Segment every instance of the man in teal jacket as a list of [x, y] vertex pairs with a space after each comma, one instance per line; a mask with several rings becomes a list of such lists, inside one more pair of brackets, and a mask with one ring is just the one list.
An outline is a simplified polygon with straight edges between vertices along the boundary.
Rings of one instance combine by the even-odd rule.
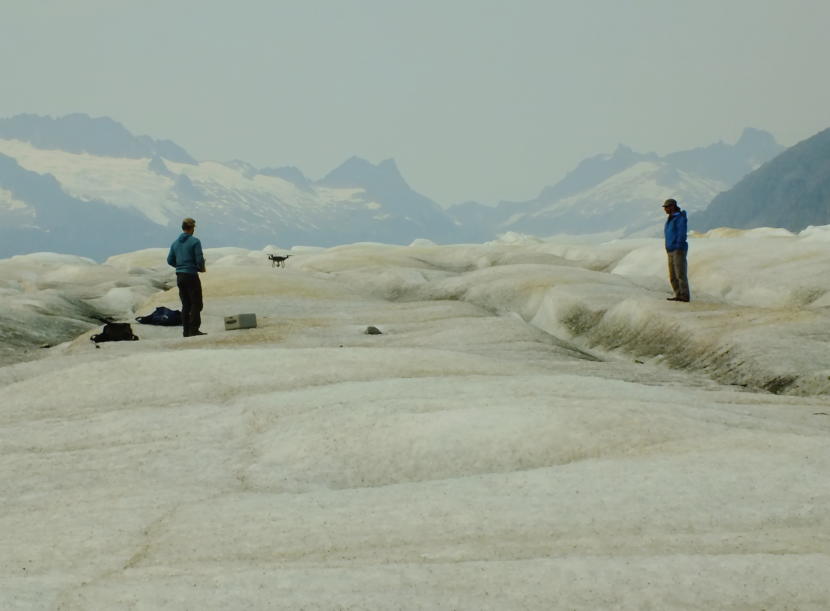
[[675, 199], [667, 199], [662, 206], [668, 217], [664, 226], [665, 245], [668, 257], [669, 279], [675, 295], [667, 300], [671, 301], [690, 302], [690, 296], [689, 285], [687, 275], [687, 254], [688, 250], [687, 233], [687, 221], [686, 212], [680, 209]]
[[204, 258], [200, 240], [193, 236], [196, 224], [195, 220], [191, 218], [185, 218], [182, 223], [182, 233], [173, 243], [170, 248], [167, 259], [167, 263], [176, 268], [177, 284], [182, 305], [183, 337], [206, 335], [199, 329], [201, 322], [200, 313], [203, 307], [202, 288], [198, 273], [206, 271]]

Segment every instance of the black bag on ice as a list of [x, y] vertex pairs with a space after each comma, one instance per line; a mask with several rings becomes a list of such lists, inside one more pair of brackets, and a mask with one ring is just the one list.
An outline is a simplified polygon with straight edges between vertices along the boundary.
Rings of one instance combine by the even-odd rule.
[[182, 325], [182, 321], [181, 312], [178, 310], [172, 310], [163, 306], [159, 306], [150, 315], [137, 317], [135, 320], [142, 324], [146, 324], [168, 326], [175, 326]]
[[91, 336], [90, 340], [96, 343], [111, 341], [134, 341], [140, 339], [132, 333], [131, 325], [128, 323], [117, 323], [111, 322], [105, 324], [101, 333]]

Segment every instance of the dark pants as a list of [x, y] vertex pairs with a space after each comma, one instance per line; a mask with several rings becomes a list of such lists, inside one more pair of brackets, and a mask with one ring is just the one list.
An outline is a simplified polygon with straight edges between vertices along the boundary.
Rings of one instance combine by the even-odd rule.
[[687, 275], [687, 250], [675, 250], [673, 251], [668, 251], [668, 263], [670, 283], [674, 292], [675, 298], [684, 301], [689, 301], [690, 297], [690, 293]]
[[202, 289], [200, 279], [198, 274], [183, 273], [177, 273], [177, 284], [182, 305], [183, 335], [186, 337], [198, 331], [201, 323], [200, 313], [203, 307]]

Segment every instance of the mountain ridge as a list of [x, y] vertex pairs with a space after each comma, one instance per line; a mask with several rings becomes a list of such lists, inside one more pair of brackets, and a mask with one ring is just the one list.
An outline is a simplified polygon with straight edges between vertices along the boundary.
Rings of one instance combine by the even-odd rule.
[[821, 225], [830, 224], [830, 127], [796, 144], [746, 176], [731, 189], [717, 195], [706, 210], [692, 225], [695, 229], [706, 230], [720, 226], [727, 226], [744, 229], [763, 226], [782, 227], [791, 231], [799, 231], [810, 225]]
[[[455, 225], [436, 203], [410, 188], [392, 159], [376, 165], [356, 157], [320, 181], [309, 181], [297, 170], [276, 168], [261, 170], [243, 161], [193, 163], [171, 160], [155, 153], [140, 157], [120, 156], [114, 157], [41, 148], [19, 139], [0, 139], [0, 150], [7, 167], [0, 175], [0, 225], [5, 239], [0, 243], [0, 257], [51, 249], [99, 259], [121, 252], [162, 243], [177, 231], [182, 216], [199, 218], [201, 236], [213, 246], [236, 245], [255, 249], [277, 244], [287, 247], [303, 244], [326, 246], [363, 241], [406, 243], [424, 237], [451, 242]], [[35, 194], [23, 185], [33, 180], [50, 187]], [[105, 237], [119, 232], [132, 237], [122, 241]]]
[[83, 113], [74, 113], [56, 118], [31, 114], [23, 114], [4, 119], [0, 118], [0, 139], [13, 139], [28, 142], [37, 148], [52, 150], [56, 149], [74, 153], [86, 153], [102, 156], [117, 156], [135, 158], [159, 156], [174, 161], [185, 163], [196, 163], [195, 159], [188, 154], [182, 147], [169, 140], [155, 140], [147, 136], [135, 136], [120, 123], [108, 117], [92, 117]]
[[[133, 136], [124, 126], [110, 119], [77, 114], [57, 119], [27, 115], [0, 121], [0, 153], [16, 161], [20, 170], [0, 176], [0, 217], [6, 225], [23, 227], [28, 220], [39, 217], [41, 230], [26, 226], [30, 250], [53, 250], [61, 231], [72, 234], [72, 223], [101, 227], [85, 217], [95, 214], [121, 225], [141, 219], [139, 235], [143, 237], [175, 231], [183, 215], [200, 219], [200, 234], [214, 245], [237, 245], [253, 249], [275, 244], [287, 247], [303, 244], [326, 246], [352, 242], [369, 241], [405, 244], [422, 237], [441, 243], [488, 241], [507, 231], [536, 234], [615, 232], [620, 235], [656, 235], [662, 222], [661, 200], [674, 196], [689, 212], [698, 213], [720, 192], [731, 186], [725, 179], [763, 163], [781, 147], [768, 132], [747, 127], [734, 145], [720, 143], [665, 155], [637, 152], [620, 143], [612, 153], [587, 157], [555, 185], [542, 188], [537, 199], [521, 202], [501, 202], [494, 207], [468, 202], [445, 209], [410, 186], [393, 158], [376, 164], [354, 155], [317, 180], [308, 179], [297, 167], [258, 168], [245, 161], [197, 161], [174, 143]], [[73, 210], [65, 230], [48, 223], [44, 215], [60, 215], [57, 208], [44, 207], [17, 195], [22, 170], [53, 179], [63, 195], [50, 191], [52, 198]], [[96, 257], [102, 254], [90, 241], [64, 251]], [[117, 217], [99, 212], [97, 206], [110, 206]], [[0, 255], [17, 254], [0, 245]]]
[[[510, 231], [539, 234], [570, 233], [604, 233], [616, 231], [621, 236], [658, 234], [663, 219], [660, 203], [671, 196], [690, 212], [701, 212], [718, 193], [727, 189], [740, 177], [784, 150], [767, 131], [746, 127], [734, 146], [721, 142], [661, 156], [655, 153], [639, 153], [621, 144], [610, 154], [598, 154], [585, 159], [556, 184], [543, 188], [535, 199], [522, 202], [501, 202], [494, 208], [471, 202], [450, 207], [447, 212], [471, 233], [480, 237]], [[636, 175], [636, 180], [625, 180]]]

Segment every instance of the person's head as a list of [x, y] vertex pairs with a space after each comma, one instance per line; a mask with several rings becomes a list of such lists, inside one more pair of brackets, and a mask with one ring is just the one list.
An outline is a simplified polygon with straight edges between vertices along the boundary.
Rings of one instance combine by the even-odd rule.
[[191, 234], [195, 231], [196, 223], [194, 219], [188, 217], [184, 219], [181, 226], [183, 232]]
[[671, 215], [679, 209], [678, 205], [675, 199], [666, 199], [663, 205], [663, 208], [667, 215]]

